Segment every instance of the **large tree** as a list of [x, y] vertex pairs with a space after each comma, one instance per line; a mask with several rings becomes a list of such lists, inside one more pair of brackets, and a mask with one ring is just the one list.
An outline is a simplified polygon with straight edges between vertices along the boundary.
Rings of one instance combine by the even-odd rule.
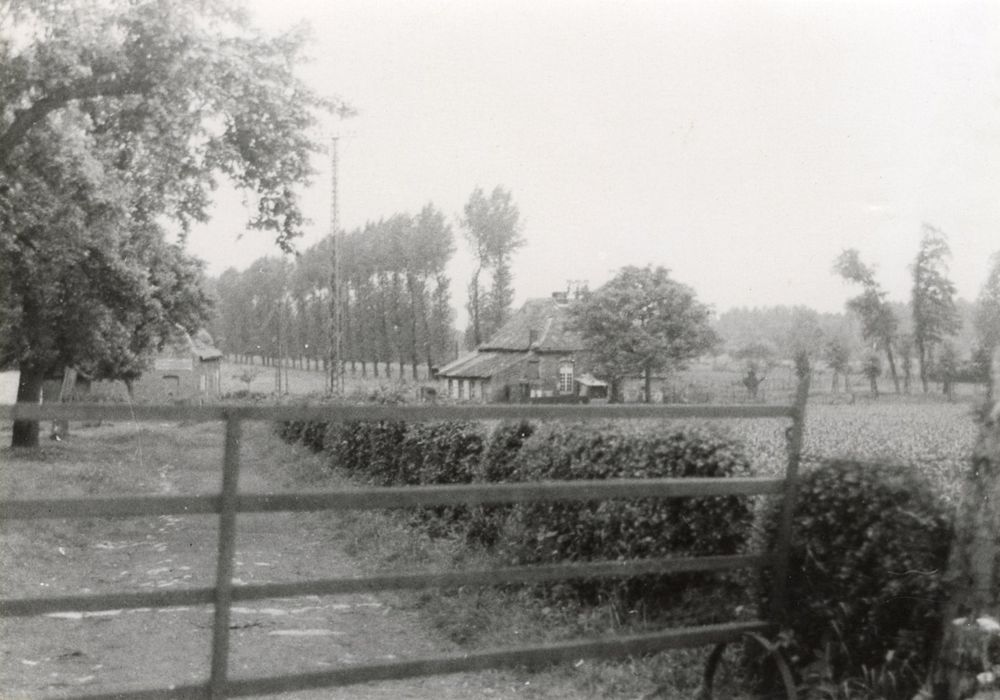
[[[512, 256], [525, 244], [519, 210], [513, 202], [511, 193], [498, 185], [487, 198], [482, 188], [476, 188], [465, 206], [461, 226], [473, 251], [475, 267], [470, 281], [468, 307], [470, 315], [469, 339], [472, 345], [477, 346], [499, 329], [508, 319], [513, 301], [513, 277], [511, 269]], [[489, 276], [493, 283], [487, 287], [484, 283], [484, 276]]]
[[678, 369], [685, 361], [706, 352], [717, 342], [717, 337], [709, 324], [711, 309], [698, 301], [693, 290], [671, 278], [666, 268], [647, 266], [643, 268], [631, 266], [622, 269], [612, 280], [593, 292], [584, 294], [571, 305], [569, 312], [572, 326], [579, 332], [597, 371], [611, 380], [613, 398], [617, 398], [622, 381], [626, 376], [643, 375], [646, 401], [652, 401], [651, 383], [653, 373]]
[[913, 340], [920, 366], [920, 376], [924, 393], [928, 392], [928, 385], [934, 347], [947, 337], [956, 333], [961, 325], [955, 302], [955, 285], [948, 277], [947, 260], [951, 255], [944, 233], [928, 224], [924, 224], [922, 237], [917, 256], [911, 268], [913, 279], [911, 306], [913, 318]]
[[[178, 325], [198, 325], [205, 313], [204, 298], [194, 281], [200, 273], [194, 260], [165, 242], [164, 217], [172, 217], [184, 232], [191, 222], [205, 220], [217, 176], [224, 175], [251, 196], [256, 209], [249, 226], [271, 232], [278, 244], [288, 248], [303, 224], [294, 186], [309, 178], [309, 155], [318, 145], [310, 136], [316, 107], [334, 106], [315, 97], [293, 74], [304, 41], [297, 33], [268, 38], [256, 33], [234, 3], [169, 0], [52, 3], [27, 0], [9, 5], [0, 28], [0, 237], [2, 276], [0, 359], [22, 370], [18, 401], [37, 402], [42, 379], [68, 366], [87, 366], [108, 376], [126, 377]], [[37, 423], [18, 422], [13, 435], [16, 445], [37, 444]]]
[[834, 270], [846, 281], [861, 285], [862, 293], [847, 301], [847, 307], [861, 318], [862, 326], [862, 336], [885, 353], [896, 392], [900, 393], [900, 384], [893, 351], [893, 347], [899, 327], [899, 319], [893, 310], [886, 293], [877, 282], [873, 270], [862, 262], [859, 252], [855, 249], [847, 249], [834, 262]]

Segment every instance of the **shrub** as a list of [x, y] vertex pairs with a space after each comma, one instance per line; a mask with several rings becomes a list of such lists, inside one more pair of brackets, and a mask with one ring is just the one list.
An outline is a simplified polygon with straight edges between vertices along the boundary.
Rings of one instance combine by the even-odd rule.
[[[490, 436], [483, 454], [477, 480], [488, 483], [497, 483], [509, 481], [517, 468], [520, 451], [524, 443], [535, 431], [535, 426], [527, 421], [516, 423], [508, 423], [499, 425]], [[503, 524], [511, 509], [509, 505], [489, 505], [473, 508], [471, 515], [466, 537], [471, 543], [490, 547], [496, 544]]]
[[[477, 473], [486, 438], [480, 427], [473, 423], [461, 422], [442, 422], [438, 423], [417, 423], [409, 426], [401, 448], [400, 465], [400, 474], [405, 483], [426, 485], [472, 483]], [[470, 518], [470, 509], [466, 506], [439, 506], [419, 509], [415, 514], [415, 520], [426, 527], [434, 534], [466, 524]]]
[[[943, 597], [942, 572], [946, 565], [951, 529], [946, 507], [926, 480], [909, 467], [835, 460], [803, 473], [793, 519], [788, 581], [789, 609], [787, 622], [804, 663], [817, 660], [827, 664], [831, 678], [861, 677], [867, 670], [886, 667], [912, 669], [906, 676], [917, 679], [930, 658], [932, 644], [940, 628]], [[765, 526], [772, 543], [777, 530], [778, 510], [775, 505], [766, 516]], [[765, 573], [761, 594], [766, 606], [769, 580]]]
[[[541, 563], [570, 560], [619, 559], [738, 553], [746, 544], [753, 515], [748, 497], [729, 496], [698, 498], [608, 500], [584, 503], [536, 503], [516, 506], [504, 534], [505, 546], [516, 564]], [[749, 462], [736, 445], [716, 432], [701, 428], [673, 428], [664, 433], [625, 434], [619, 429], [598, 428], [592, 425], [546, 425], [525, 442], [512, 478], [519, 481], [673, 477], [723, 477], [749, 474]], [[587, 581], [573, 582], [558, 590], [588, 604], [610, 597], [629, 607], [641, 607], [652, 616], [678, 601], [691, 585], [704, 585], [710, 578], [705, 573], [667, 576], [646, 576], [615, 584]], [[724, 618], [731, 618], [731, 611], [715, 610]]]
[[485, 442], [483, 431], [474, 423], [453, 421], [436, 423], [417, 423], [409, 426], [403, 448], [404, 472], [413, 480], [408, 483], [427, 484], [449, 484], [472, 483], [477, 473]]
[[325, 436], [325, 446], [332, 466], [340, 467], [353, 476], [374, 485], [389, 486], [408, 483], [401, 469], [402, 448], [406, 434], [407, 425], [400, 421], [349, 421], [337, 425], [328, 430]]
[[298, 441], [301, 435], [302, 430], [304, 426], [304, 422], [300, 421], [284, 421], [276, 424], [276, 431], [279, 437], [286, 443], [294, 443]]

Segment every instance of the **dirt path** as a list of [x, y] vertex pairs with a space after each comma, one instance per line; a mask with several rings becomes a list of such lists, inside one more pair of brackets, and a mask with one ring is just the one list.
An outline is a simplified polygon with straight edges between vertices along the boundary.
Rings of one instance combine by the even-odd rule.
[[[212, 618], [210, 606], [153, 610], [114, 610], [98, 613], [68, 613], [0, 620], [0, 697], [29, 698], [112, 691], [127, 697], [130, 690], [201, 682], [207, 675]], [[213, 585], [216, 541], [215, 517], [163, 517], [125, 520], [17, 522], [4, 526], [0, 557], [2, 597], [95, 593]], [[311, 671], [455, 651], [423, 628], [416, 612], [404, 609], [392, 594], [282, 599], [236, 604], [232, 610], [230, 676], [236, 678]], [[75, 495], [73, 483], [90, 495], [107, 495], [104, 488], [125, 483], [125, 493], [205, 493], [218, 489], [221, 435], [216, 426], [158, 426], [130, 439], [125, 429], [103, 428], [80, 432], [39, 459], [8, 451], [5, 455], [4, 496]], [[333, 546], [328, 515], [280, 514], [240, 516], [235, 576], [237, 583], [275, 582], [356, 574], [351, 560]], [[577, 697], [579, 693], [549, 678], [543, 690], [534, 676], [510, 671], [446, 676], [288, 694], [284, 698], [392, 698]], [[248, 426], [243, 447], [242, 492], [261, 492], [290, 486], [280, 475], [294, 468], [292, 451], [279, 444], [265, 426]], [[101, 440], [112, 440], [110, 452]]]

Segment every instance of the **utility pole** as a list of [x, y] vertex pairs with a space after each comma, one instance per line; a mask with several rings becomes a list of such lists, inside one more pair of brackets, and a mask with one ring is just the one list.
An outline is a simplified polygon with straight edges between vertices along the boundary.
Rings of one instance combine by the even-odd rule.
[[331, 142], [331, 207], [330, 211], [331, 243], [330, 313], [328, 387], [330, 395], [344, 396], [343, 340], [343, 312], [342, 293], [343, 289], [342, 270], [342, 232], [339, 225], [338, 198], [338, 137], [334, 136]]

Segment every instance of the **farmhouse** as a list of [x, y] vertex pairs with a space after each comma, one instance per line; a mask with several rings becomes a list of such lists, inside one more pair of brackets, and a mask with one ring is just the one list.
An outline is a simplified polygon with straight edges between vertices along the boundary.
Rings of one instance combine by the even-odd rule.
[[580, 336], [569, 328], [566, 293], [555, 293], [552, 297], [528, 300], [498, 331], [495, 335], [476, 349], [441, 368], [437, 377], [447, 382], [447, 394], [450, 398], [486, 402], [576, 401], [606, 397], [606, 384], [589, 374], [587, 359]]

